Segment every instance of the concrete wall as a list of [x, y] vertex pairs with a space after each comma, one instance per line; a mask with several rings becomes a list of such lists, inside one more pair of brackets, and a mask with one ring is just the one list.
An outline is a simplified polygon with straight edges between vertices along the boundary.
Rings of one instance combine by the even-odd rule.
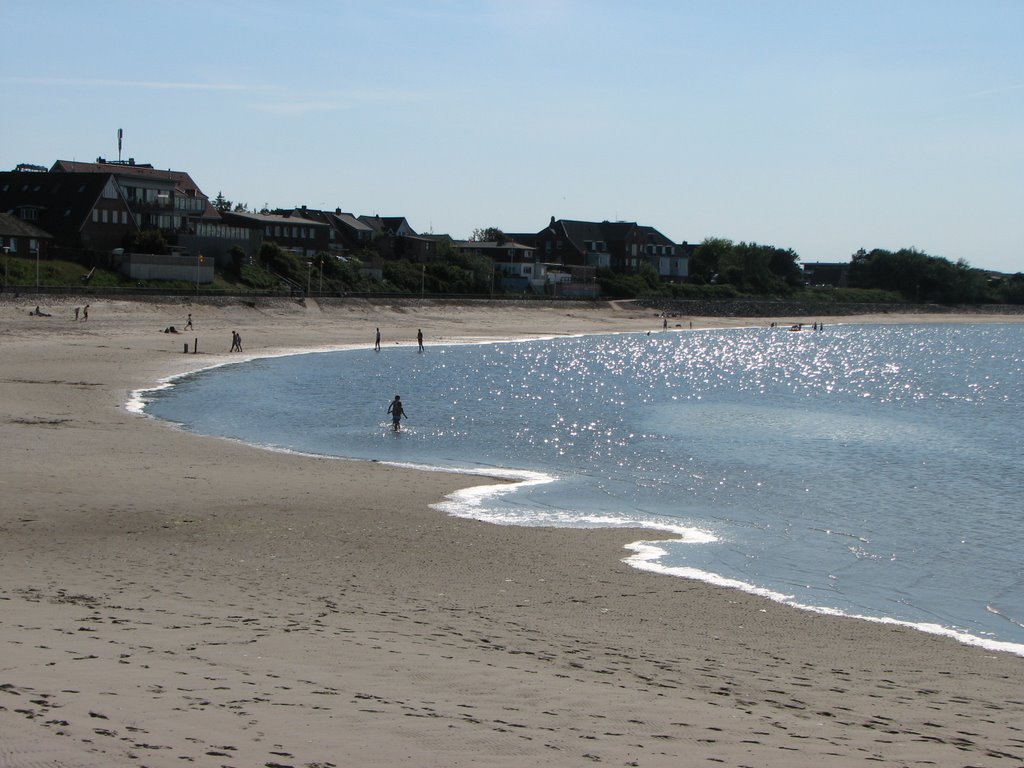
[[213, 282], [214, 274], [214, 260], [205, 258], [200, 265], [196, 257], [188, 256], [141, 254], [124, 254], [120, 268], [121, 272], [134, 280], [176, 280], [208, 284]]

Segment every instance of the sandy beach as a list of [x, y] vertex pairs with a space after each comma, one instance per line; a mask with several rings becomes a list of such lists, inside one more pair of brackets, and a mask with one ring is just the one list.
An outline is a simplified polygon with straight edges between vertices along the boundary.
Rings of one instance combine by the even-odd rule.
[[[656, 313], [623, 304], [527, 306], [430, 302], [124, 300], [4, 296], [0, 306], [0, 767], [221, 766], [657, 766], [1024, 766], [1024, 659], [901, 628], [804, 612], [731, 590], [639, 571], [622, 563], [628, 542], [655, 537], [648, 531], [507, 528], [447, 517], [429, 506], [479, 478], [285, 454], [182, 432], [126, 408], [130, 393], [176, 374], [246, 357], [371, 343], [379, 326], [384, 346], [448, 341], [661, 329]], [[834, 318], [835, 322], [1024, 321], [1024, 316], [887, 316]], [[671, 328], [708, 327], [833, 318], [677, 318]], [[228, 353], [233, 330], [241, 333], [244, 355]], [[74, 321], [74, 309], [90, 301], [88, 321]], [[171, 324], [181, 330], [191, 312], [195, 330], [164, 334]], [[29, 316], [37, 302], [50, 317]]]

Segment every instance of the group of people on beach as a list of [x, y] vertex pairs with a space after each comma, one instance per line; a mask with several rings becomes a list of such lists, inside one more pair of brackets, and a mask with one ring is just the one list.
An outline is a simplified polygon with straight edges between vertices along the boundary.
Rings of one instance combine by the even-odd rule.
[[[81, 320], [88, 321], [88, 314], [89, 306], [88, 304], [83, 308], [75, 307], [74, 312], [74, 320], [77, 321], [80, 319], [80, 314], [82, 315]], [[42, 311], [39, 305], [37, 305], [34, 310], [29, 311], [29, 316], [47, 317], [51, 317], [53, 314]]]
[[[424, 349], [423, 333], [421, 329], [418, 329], [416, 337], [418, 346], [418, 351], [423, 353]], [[374, 350], [379, 352], [381, 349], [381, 335], [380, 328], [378, 327], [375, 334]]]

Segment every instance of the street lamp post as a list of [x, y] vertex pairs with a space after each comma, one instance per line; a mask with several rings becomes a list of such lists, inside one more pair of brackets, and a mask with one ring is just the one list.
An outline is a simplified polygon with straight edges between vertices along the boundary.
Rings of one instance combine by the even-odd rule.
[[40, 250], [38, 245], [35, 250], [36, 272], [36, 288], [38, 289], [40, 285], [40, 273], [39, 254]]
[[4, 244], [3, 248], [5, 259], [4, 263], [5, 267], [4, 282], [4, 290], [6, 290], [8, 286], [9, 250], [9, 246]]

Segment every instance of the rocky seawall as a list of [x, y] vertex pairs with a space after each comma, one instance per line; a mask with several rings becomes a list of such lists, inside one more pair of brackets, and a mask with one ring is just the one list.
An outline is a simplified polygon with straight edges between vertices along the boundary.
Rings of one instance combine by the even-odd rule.
[[957, 305], [885, 303], [849, 303], [753, 300], [706, 300], [640, 299], [633, 304], [637, 307], [646, 307], [659, 314], [716, 317], [827, 317], [875, 314], [982, 314], [988, 315], [1024, 314], [1024, 305]]

